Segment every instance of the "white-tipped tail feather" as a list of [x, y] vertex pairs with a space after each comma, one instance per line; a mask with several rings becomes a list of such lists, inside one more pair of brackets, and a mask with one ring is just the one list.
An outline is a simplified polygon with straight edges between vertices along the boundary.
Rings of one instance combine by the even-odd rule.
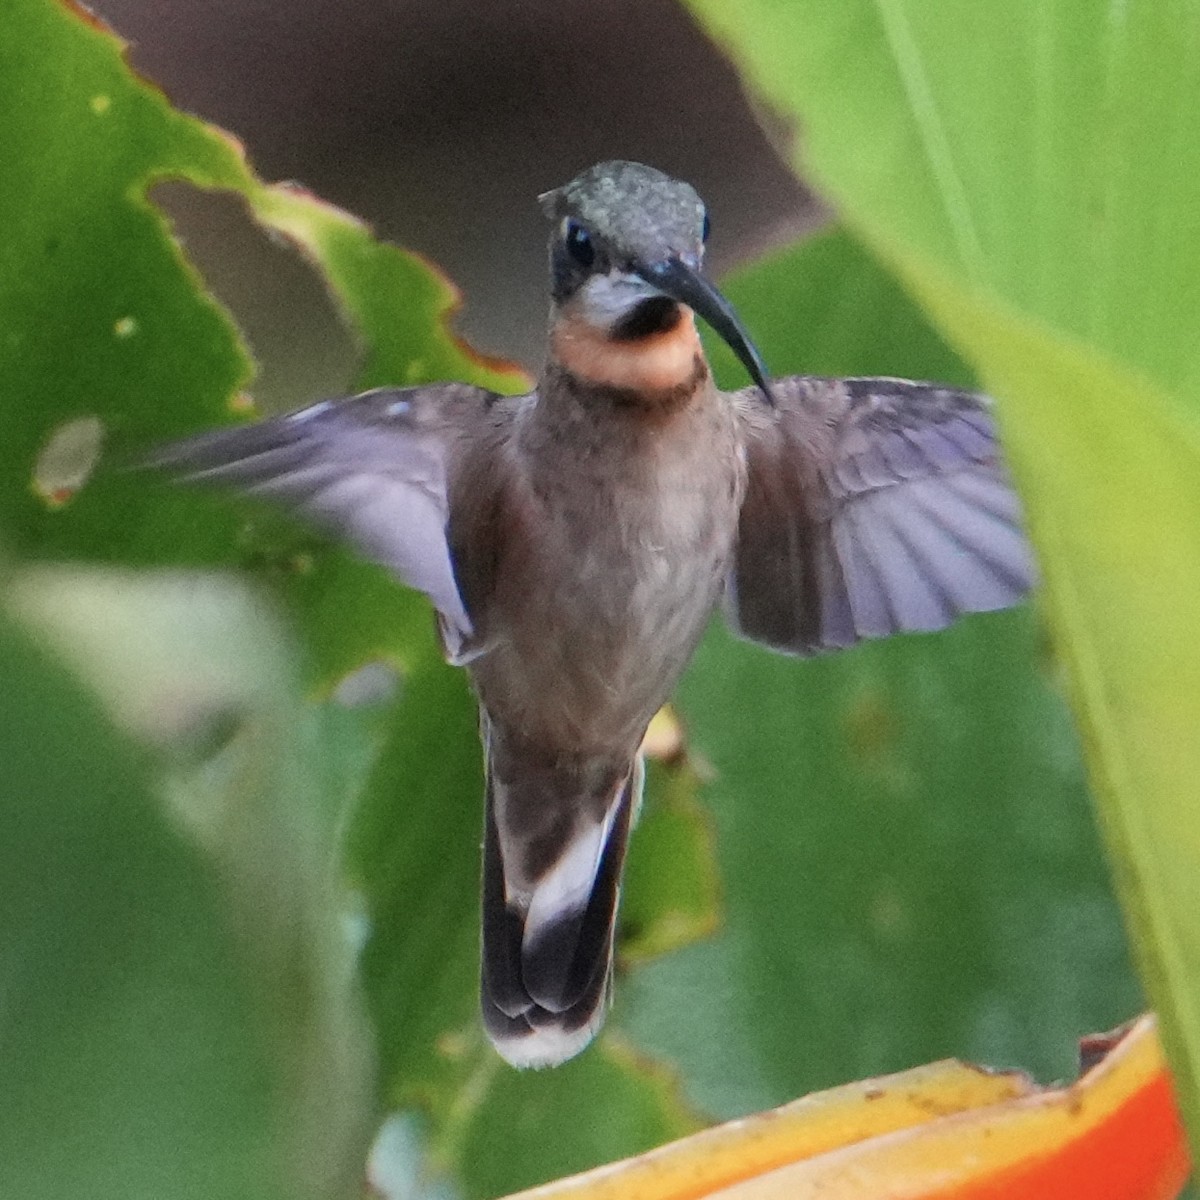
[[[589, 824], [577, 833], [556, 863], [534, 888], [525, 913], [523, 949], [527, 955], [556, 924], [560, 923], [566, 915], [583, 912], [588, 904], [617, 809], [614, 803], [599, 824]], [[515, 898], [510, 894], [506, 898], [511, 905]]]
[[501, 1057], [512, 1066], [521, 1069], [541, 1069], [560, 1065], [582, 1052], [596, 1036], [607, 1015], [608, 995], [594, 1008], [586, 1023], [576, 1029], [570, 1030], [554, 1025], [532, 1029], [526, 1032], [498, 1031], [485, 1020], [485, 1028], [494, 1048]]
[[[496, 756], [489, 753], [484, 857], [483, 928], [481, 1005], [486, 1032], [501, 1056], [516, 1067], [552, 1067], [580, 1053], [602, 1025], [610, 999], [613, 945], [622, 869], [632, 820], [640, 803], [644, 772], [640, 757], [618, 772], [575, 764], [562, 769], [563, 789], [552, 808], [565, 819], [547, 818], [545, 791], [536, 787], [536, 816], [523, 803], [520, 761], [509, 758], [502, 778], [496, 769]], [[609, 780], [605, 792], [576, 791], [584, 780]]]

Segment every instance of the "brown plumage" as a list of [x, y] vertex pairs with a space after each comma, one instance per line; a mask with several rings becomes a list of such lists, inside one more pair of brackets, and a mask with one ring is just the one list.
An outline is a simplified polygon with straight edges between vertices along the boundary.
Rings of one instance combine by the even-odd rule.
[[[1016, 500], [1000, 464], [987, 400], [945, 388], [896, 380], [792, 377], [768, 383], [759, 357], [728, 305], [699, 275], [706, 217], [693, 189], [639, 164], [608, 162], [542, 199], [553, 220], [551, 355], [535, 392], [508, 398], [462, 384], [379, 390], [254, 425], [206, 434], [166, 449], [158, 461], [191, 479], [225, 483], [284, 502], [430, 595], [449, 659], [466, 666], [479, 700], [487, 770], [483, 883], [482, 1005], [486, 1029], [500, 1052], [516, 1065], [553, 1065], [582, 1050], [602, 1021], [611, 985], [611, 957], [622, 866], [643, 783], [638, 748], [650, 717], [668, 698], [719, 602], [738, 632], [789, 653], [810, 654], [896, 631], [939, 629], [960, 613], [999, 608], [1022, 598], [1034, 574]], [[758, 383], [742, 392], [717, 391], [695, 335], [694, 311], [729, 340]]]

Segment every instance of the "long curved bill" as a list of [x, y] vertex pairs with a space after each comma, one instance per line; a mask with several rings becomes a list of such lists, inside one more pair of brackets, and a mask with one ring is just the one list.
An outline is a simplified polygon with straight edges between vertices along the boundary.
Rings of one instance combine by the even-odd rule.
[[634, 264], [634, 269], [642, 278], [667, 296], [689, 306], [711, 326], [735, 353], [763, 394], [768, 404], [774, 404], [769, 387], [769, 376], [763, 359], [733, 308], [715, 287], [697, 271], [678, 258], [671, 258], [648, 264]]

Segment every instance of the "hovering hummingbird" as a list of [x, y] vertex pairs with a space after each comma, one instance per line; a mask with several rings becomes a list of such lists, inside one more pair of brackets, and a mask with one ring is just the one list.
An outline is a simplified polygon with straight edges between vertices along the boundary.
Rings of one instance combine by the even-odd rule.
[[[644, 782], [639, 747], [650, 719], [669, 697], [718, 603], [737, 633], [786, 653], [809, 655], [899, 631], [939, 629], [961, 614], [1010, 606], [1029, 590], [1034, 573], [1016, 499], [1000, 461], [987, 399], [948, 388], [888, 378], [769, 378], [762, 359], [731, 306], [700, 273], [710, 222], [693, 188], [641, 163], [598, 164], [539, 200], [550, 222], [551, 317], [548, 357], [534, 392], [509, 397], [462, 383], [380, 389], [255, 424], [202, 435], [167, 448], [157, 460], [191, 479], [227, 483], [282, 502], [429, 595], [449, 662], [465, 665], [478, 698], [486, 771], [483, 861], [481, 1005], [485, 1029], [500, 1055], [518, 1067], [557, 1065], [578, 1053], [596, 1034], [610, 999], [614, 932], [623, 865]], [[730, 345], [755, 383], [728, 393], [716, 388], [694, 324], [698, 314]]]

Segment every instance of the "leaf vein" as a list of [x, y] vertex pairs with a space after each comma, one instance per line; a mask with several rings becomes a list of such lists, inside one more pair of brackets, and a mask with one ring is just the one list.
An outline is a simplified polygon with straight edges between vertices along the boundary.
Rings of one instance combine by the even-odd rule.
[[905, 12], [902, 0], [875, 0], [890, 51], [894, 60], [948, 221], [961, 262], [972, 281], [981, 282], [985, 275], [984, 255], [963, 183], [955, 163], [950, 141], [937, 105], [920, 50]]

